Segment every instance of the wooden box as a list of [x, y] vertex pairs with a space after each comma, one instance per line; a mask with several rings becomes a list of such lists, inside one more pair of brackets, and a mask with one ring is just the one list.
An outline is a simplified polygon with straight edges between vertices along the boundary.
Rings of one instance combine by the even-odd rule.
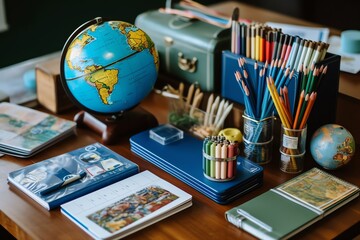
[[36, 85], [38, 102], [43, 106], [54, 113], [58, 113], [67, 109], [73, 106], [71, 101], [66, 94], [61, 83], [60, 78], [60, 56], [59, 58], [55, 58], [45, 62], [36, 65], [35, 69], [36, 73]]

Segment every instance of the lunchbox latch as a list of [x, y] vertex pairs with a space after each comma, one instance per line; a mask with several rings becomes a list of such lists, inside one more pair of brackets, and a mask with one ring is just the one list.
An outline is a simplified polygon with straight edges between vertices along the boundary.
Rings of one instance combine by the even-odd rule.
[[181, 70], [190, 72], [191, 73], [195, 72], [197, 67], [197, 59], [198, 58], [194, 57], [191, 59], [189, 59], [185, 58], [183, 53], [181, 52], [179, 52], [178, 55], [178, 65]]

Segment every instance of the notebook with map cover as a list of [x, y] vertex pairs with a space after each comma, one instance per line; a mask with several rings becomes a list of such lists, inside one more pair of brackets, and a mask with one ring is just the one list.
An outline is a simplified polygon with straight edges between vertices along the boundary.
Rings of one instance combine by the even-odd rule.
[[312, 224], [359, 196], [359, 187], [344, 181], [318, 168], [313, 168], [296, 177], [248, 201], [225, 212], [225, 217], [227, 221], [261, 239], [288, 239]]

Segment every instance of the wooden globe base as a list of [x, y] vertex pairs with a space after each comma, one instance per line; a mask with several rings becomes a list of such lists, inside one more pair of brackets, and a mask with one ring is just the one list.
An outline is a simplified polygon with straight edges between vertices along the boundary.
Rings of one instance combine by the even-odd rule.
[[74, 120], [78, 125], [80, 127], [84, 126], [88, 127], [95, 132], [102, 136], [102, 142], [105, 144], [111, 144], [115, 143], [118, 137], [121, 136], [134, 134], [144, 130], [152, 128], [158, 125], [158, 121], [152, 114], [145, 110], [140, 107], [137, 107], [112, 120], [107, 116], [103, 116], [93, 115], [85, 111], [81, 111], [75, 115]]

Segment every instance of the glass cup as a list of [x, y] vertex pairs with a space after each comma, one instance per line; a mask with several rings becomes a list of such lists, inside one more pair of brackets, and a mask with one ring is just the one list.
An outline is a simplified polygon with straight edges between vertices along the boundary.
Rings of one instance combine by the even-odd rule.
[[285, 127], [281, 124], [280, 147], [280, 169], [285, 172], [290, 173], [297, 173], [302, 171], [304, 166], [304, 158], [306, 151], [307, 126], [301, 129], [290, 129]]
[[244, 154], [246, 158], [256, 163], [260, 164], [264, 164], [270, 162], [272, 158], [273, 140], [273, 133], [274, 119], [272, 116], [261, 120], [256, 120], [246, 115], [243, 115], [243, 132]]

